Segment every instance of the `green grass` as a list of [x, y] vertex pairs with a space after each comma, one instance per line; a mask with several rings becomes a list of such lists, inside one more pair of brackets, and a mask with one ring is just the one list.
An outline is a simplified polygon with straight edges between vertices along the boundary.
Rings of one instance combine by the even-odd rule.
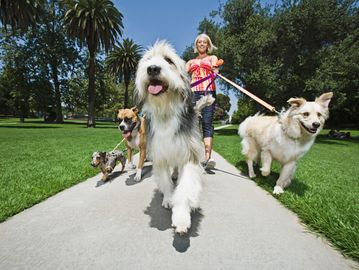
[[[99, 173], [98, 169], [93, 169], [90, 165], [90, 157], [93, 151], [102, 150], [108, 151], [113, 149], [122, 138], [115, 123], [99, 123], [95, 129], [87, 129], [84, 122], [74, 121], [63, 124], [47, 124], [39, 120], [31, 119], [22, 124], [16, 119], [0, 118], [0, 153], [1, 157], [0, 170], [0, 221], [4, 221], [9, 217], [39, 202], [56, 193]], [[334, 140], [322, 135], [318, 139], [310, 151], [299, 161], [295, 179], [283, 195], [276, 198], [289, 208], [298, 214], [302, 221], [315, 231], [325, 235], [329, 240], [345, 254], [359, 261], [359, 185], [358, 181], [359, 147], [359, 140]], [[243, 157], [240, 153], [240, 139], [237, 133], [237, 126], [233, 126], [216, 131], [214, 149], [247, 175], [247, 167]], [[258, 185], [271, 192], [278, 177], [279, 169], [278, 165], [274, 164], [272, 174], [266, 178], [259, 176], [253, 179]], [[352, 136], [359, 136], [359, 131], [351, 131]]]
[[[328, 139], [325, 135], [329, 131], [324, 129], [309, 152], [299, 161], [294, 179], [284, 194], [275, 197], [282, 203], [297, 214], [303, 222], [316, 232], [324, 234], [330, 242], [345, 254], [359, 261], [359, 167], [359, 139], [343, 140]], [[232, 126], [215, 132], [214, 149], [227, 160], [241, 170], [244, 174], [248, 175], [247, 165], [244, 158], [241, 154], [240, 138], [237, 134], [237, 126]], [[279, 174], [279, 165], [274, 162], [271, 175], [267, 177], [257, 176], [254, 180], [257, 184], [271, 193]], [[351, 136], [359, 136], [359, 131], [351, 130]], [[260, 175], [257, 167], [256, 169], [257, 175]]]
[[108, 123], [98, 124], [95, 129], [87, 129], [84, 122], [74, 122], [62, 124], [47, 124], [39, 120], [28, 120], [23, 124], [19, 123], [18, 119], [2, 119], [0, 121], [0, 153], [1, 157], [0, 168], [0, 221], [3, 221], [9, 217], [39, 202], [56, 193], [99, 173], [99, 171], [90, 166], [92, 152], [100, 150], [110, 151], [121, 141], [122, 137], [115, 123]]

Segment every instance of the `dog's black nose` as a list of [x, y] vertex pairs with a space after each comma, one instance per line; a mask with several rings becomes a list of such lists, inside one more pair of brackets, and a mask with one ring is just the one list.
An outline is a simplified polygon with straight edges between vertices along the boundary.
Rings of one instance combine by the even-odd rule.
[[121, 125], [120, 124], [119, 129], [123, 131], [125, 128], [125, 127]]
[[320, 127], [320, 123], [318, 122], [313, 122], [312, 124], [313, 128], [319, 128]]
[[148, 75], [153, 76], [159, 75], [161, 70], [161, 67], [154, 65], [152, 65], [148, 67], [147, 70]]

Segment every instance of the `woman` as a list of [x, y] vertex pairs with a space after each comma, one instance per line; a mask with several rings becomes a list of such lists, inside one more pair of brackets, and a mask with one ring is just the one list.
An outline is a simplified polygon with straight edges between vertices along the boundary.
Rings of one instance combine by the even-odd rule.
[[[218, 72], [217, 66], [216, 66], [218, 59], [216, 55], [208, 55], [208, 53], [212, 53], [213, 50], [218, 49], [213, 45], [209, 36], [205, 34], [201, 34], [195, 39], [194, 52], [198, 54], [196, 58], [189, 60], [186, 64], [186, 71], [191, 74], [191, 84], [208, 76], [214, 72]], [[215, 102], [211, 105], [206, 107], [202, 110], [202, 120], [203, 138], [205, 149], [205, 158], [204, 167], [209, 170], [214, 168], [216, 164], [213, 158], [211, 157], [213, 140], [214, 130], [212, 123], [215, 107]], [[193, 87], [192, 86], [195, 102], [205, 95], [210, 94], [214, 97], [216, 96], [214, 78], [211, 78]]]

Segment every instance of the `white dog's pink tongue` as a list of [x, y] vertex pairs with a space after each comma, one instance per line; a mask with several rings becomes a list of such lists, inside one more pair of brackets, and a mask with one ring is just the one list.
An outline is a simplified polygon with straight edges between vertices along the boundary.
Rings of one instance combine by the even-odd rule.
[[163, 87], [162, 85], [149, 85], [148, 90], [148, 92], [155, 95], [156, 94], [157, 94], [162, 91]]

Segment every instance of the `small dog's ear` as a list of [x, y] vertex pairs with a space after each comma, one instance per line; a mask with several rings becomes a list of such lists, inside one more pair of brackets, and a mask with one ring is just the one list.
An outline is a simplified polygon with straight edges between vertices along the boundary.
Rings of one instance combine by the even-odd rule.
[[306, 103], [306, 100], [303, 98], [290, 98], [287, 102], [292, 106], [300, 107], [302, 105]]
[[315, 103], [316, 102], [322, 105], [323, 107], [328, 108], [330, 102], [332, 97], [333, 97], [333, 92], [328, 92], [321, 95], [321, 96], [315, 99]]
[[131, 109], [134, 113], [138, 113], [138, 110], [136, 106], [134, 107], [131, 108]]

